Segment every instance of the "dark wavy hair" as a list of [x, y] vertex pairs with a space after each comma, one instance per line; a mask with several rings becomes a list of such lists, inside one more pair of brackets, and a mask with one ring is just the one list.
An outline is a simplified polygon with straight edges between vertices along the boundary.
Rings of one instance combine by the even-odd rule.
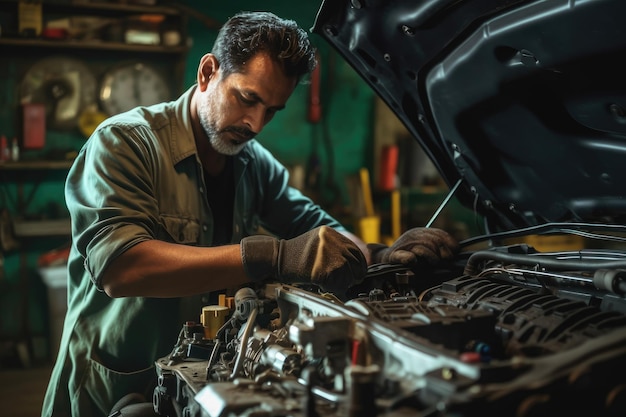
[[295, 21], [281, 18], [270, 12], [240, 12], [229, 19], [221, 28], [211, 52], [216, 56], [224, 77], [237, 72], [243, 72], [245, 63], [260, 52], [268, 53], [271, 58], [282, 65], [283, 69], [288, 77], [294, 77], [299, 81], [314, 69], [316, 64], [315, 53], [307, 34]]

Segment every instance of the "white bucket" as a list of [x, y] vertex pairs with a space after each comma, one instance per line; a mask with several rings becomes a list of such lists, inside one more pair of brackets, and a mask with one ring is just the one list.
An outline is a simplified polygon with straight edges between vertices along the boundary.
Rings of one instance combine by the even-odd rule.
[[50, 347], [51, 357], [54, 361], [57, 355], [61, 338], [65, 316], [67, 309], [67, 265], [64, 264], [55, 266], [38, 268], [38, 270], [43, 282], [47, 286], [49, 313]]

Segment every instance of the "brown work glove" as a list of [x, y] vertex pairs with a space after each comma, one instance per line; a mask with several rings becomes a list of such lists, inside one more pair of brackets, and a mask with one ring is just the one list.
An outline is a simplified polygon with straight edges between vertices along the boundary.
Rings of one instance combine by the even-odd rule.
[[415, 265], [421, 263], [426, 263], [430, 265], [435, 265], [441, 261], [450, 260], [458, 253], [459, 249], [458, 242], [449, 234], [443, 230], [435, 228], [413, 228], [402, 234], [390, 247], [380, 244], [368, 244], [372, 263], [382, 263], [411, 265]]
[[294, 238], [288, 240], [275, 238], [270, 236], [258, 235], [247, 237], [241, 240], [241, 254], [244, 268], [248, 276], [255, 282], [269, 278], [276, 278], [282, 282], [290, 283], [299, 282], [311, 282], [318, 285], [326, 291], [344, 291], [349, 287], [364, 280], [367, 270], [367, 263], [364, 255], [354, 242], [328, 226], [321, 226]]

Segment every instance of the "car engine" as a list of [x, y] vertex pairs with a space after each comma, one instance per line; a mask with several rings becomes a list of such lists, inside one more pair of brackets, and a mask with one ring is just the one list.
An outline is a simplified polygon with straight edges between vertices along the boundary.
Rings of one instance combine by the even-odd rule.
[[220, 328], [208, 337], [203, 323], [185, 322], [171, 354], [156, 361], [159, 384], [153, 396], [154, 411], [165, 416], [295, 416], [456, 416], [503, 415], [520, 417], [566, 415], [623, 416], [626, 411], [626, 255], [619, 251], [590, 249], [570, 252], [543, 253], [523, 244], [467, 252], [449, 266], [411, 268], [383, 264], [371, 265], [364, 282], [340, 297], [310, 285], [268, 283], [258, 288], [244, 287], [236, 293]]

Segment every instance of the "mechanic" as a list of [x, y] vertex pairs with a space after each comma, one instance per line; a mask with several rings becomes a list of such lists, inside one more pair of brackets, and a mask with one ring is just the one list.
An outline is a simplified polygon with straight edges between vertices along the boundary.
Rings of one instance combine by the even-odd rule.
[[366, 245], [307, 197], [288, 185], [288, 172], [254, 137], [284, 106], [297, 85], [315, 67], [315, 54], [306, 32], [293, 22], [266, 12], [242, 12], [228, 20], [219, 32], [211, 53], [204, 54], [199, 63], [196, 84], [174, 101], [132, 110], [105, 120], [85, 143], [68, 174], [65, 195], [72, 222], [72, 245], [68, 263], [68, 307], [61, 344], [43, 404], [42, 416], [109, 416], [119, 399], [132, 392], [151, 400], [156, 377], [153, 361], [170, 353], [183, 322], [197, 319], [208, 293], [274, 278], [284, 282], [312, 282], [329, 291], [341, 291], [365, 278], [368, 262], [437, 262], [451, 257], [457, 249], [457, 242], [442, 229], [412, 229], [401, 236], [392, 246]]

